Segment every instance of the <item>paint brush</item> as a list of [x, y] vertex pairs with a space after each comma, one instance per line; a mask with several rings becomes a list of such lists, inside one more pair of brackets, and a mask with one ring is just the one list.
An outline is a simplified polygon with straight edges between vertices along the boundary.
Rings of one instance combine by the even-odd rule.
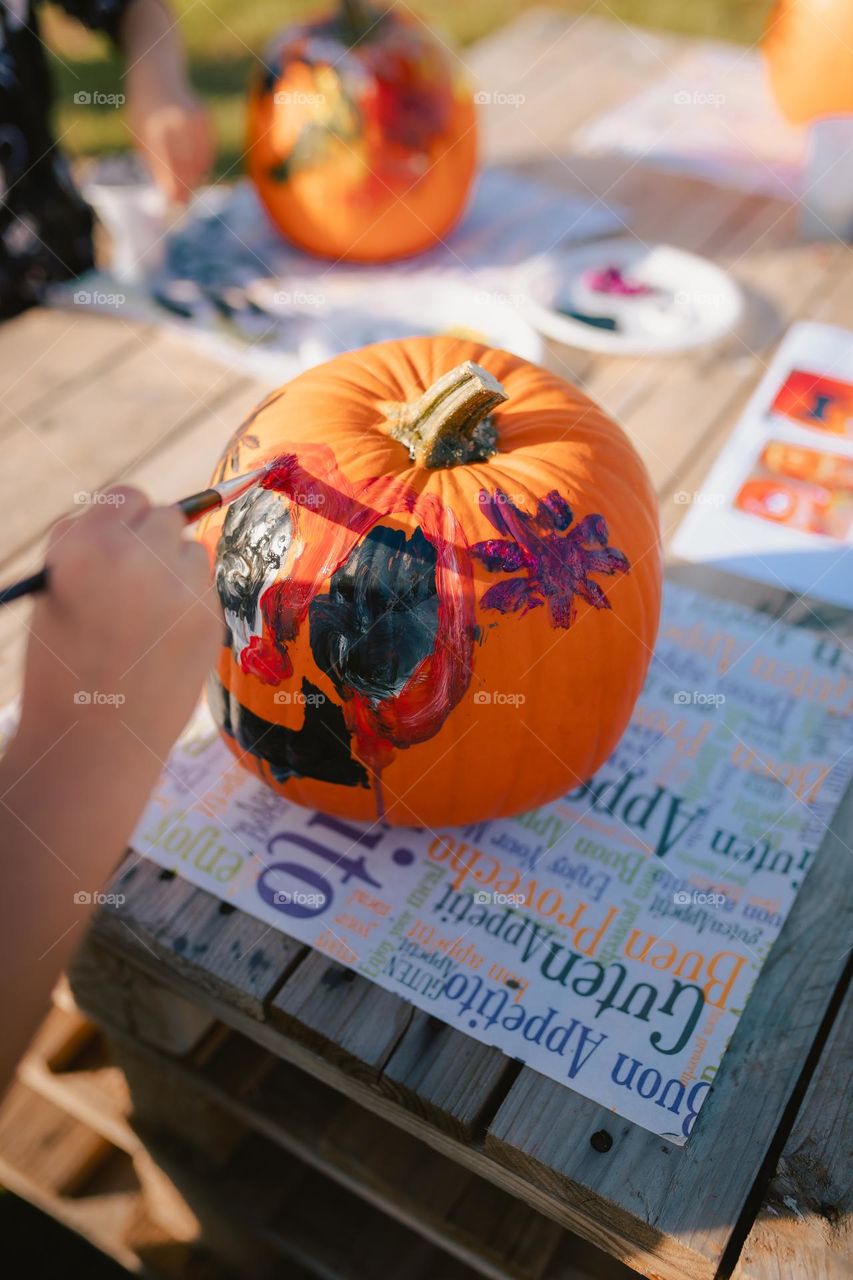
[[[204, 490], [184, 498], [175, 504], [183, 514], [187, 524], [192, 524], [207, 514], [233, 502], [262, 480], [271, 467], [279, 463], [281, 459], [275, 459], [262, 467], [245, 474], [218, 483]], [[23, 597], [41, 592], [47, 588], [49, 569], [45, 567], [32, 575], [0, 590], [0, 607]]]

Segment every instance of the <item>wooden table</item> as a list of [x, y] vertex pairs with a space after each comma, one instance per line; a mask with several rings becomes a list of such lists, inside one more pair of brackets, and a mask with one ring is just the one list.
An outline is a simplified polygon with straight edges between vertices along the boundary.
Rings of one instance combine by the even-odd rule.
[[[251, 1224], [254, 1277], [264, 1250], [290, 1259], [286, 1274], [443, 1280], [475, 1274], [549, 1280], [624, 1274], [617, 1258], [646, 1275], [673, 1280], [735, 1275], [741, 1280], [840, 1276], [849, 1240], [850, 1186], [844, 1179], [844, 1086], [850, 1067], [851, 1001], [844, 996], [853, 796], [849, 793], [743, 1015], [693, 1136], [680, 1150], [433, 1019], [372, 984], [137, 857], [128, 857], [112, 886], [128, 899], [121, 912], [101, 911], [71, 978], [77, 1000], [109, 1033], [131, 1092], [91, 1047], [92, 1030], [68, 1004], [54, 1012], [25, 1067], [25, 1088], [140, 1161], [140, 1137], [128, 1122], [131, 1106], [143, 1132], [159, 1132], [157, 1174], [213, 1232], [239, 1206], [240, 1227]], [[730, 269], [749, 295], [748, 320], [728, 346], [675, 359], [604, 359], [553, 345], [548, 360], [624, 422], [654, 477], [668, 538], [686, 508], [674, 496], [695, 491], [786, 327], [798, 317], [850, 323], [853, 262], [842, 245], [798, 243], [796, 209], [780, 201], [652, 172], [641, 164], [572, 155], [572, 130], [677, 65], [691, 47], [686, 41], [598, 20], [533, 12], [465, 55], [481, 89], [521, 96], [519, 105], [484, 112], [486, 155], [570, 190], [626, 206], [634, 233], [702, 252]], [[0, 500], [6, 513], [2, 573], [8, 581], [39, 564], [46, 530], [80, 492], [128, 479], [164, 501], [199, 486], [235, 425], [268, 388], [213, 365], [177, 340], [124, 319], [35, 311], [0, 329], [0, 420], [5, 445]], [[849, 616], [755, 585], [705, 574], [703, 584], [798, 624], [850, 635]], [[14, 694], [26, 624], [25, 605], [0, 615], [0, 693]], [[200, 1181], [161, 1138], [199, 1145], [209, 1166]], [[4, 1174], [26, 1191], [32, 1184], [8, 1156]], [[696, 570], [675, 569], [693, 583]]]

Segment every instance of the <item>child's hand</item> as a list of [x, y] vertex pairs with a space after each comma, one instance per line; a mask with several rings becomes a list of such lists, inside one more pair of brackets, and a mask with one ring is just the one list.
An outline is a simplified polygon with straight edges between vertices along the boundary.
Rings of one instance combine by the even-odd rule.
[[153, 508], [138, 490], [119, 486], [100, 495], [102, 501], [83, 516], [62, 520], [53, 529], [46, 557], [50, 587], [34, 606], [27, 656], [20, 736], [52, 742], [71, 724], [96, 743], [98, 756], [115, 752], [119, 761], [146, 751], [156, 772], [198, 699], [207, 670], [213, 661], [221, 629], [221, 617], [211, 585], [208, 557], [200, 544], [183, 539], [184, 519], [176, 508]]
[[194, 190], [206, 176], [211, 166], [213, 151], [212, 137], [208, 115], [200, 102], [191, 92], [146, 84], [135, 89], [132, 73], [129, 80], [128, 110], [136, 144], [152, 176], [169, 201], [186, 203]]
[[162, 0], [132, 0], [125, 13], [122, 29], [122, 41], [127, 59], [128, 118], [135, 142], [154, 178], [169, 200], [185, 203], [209, 170], [213, 156], [213, 140], [208, 114], [190, 89], [176, 21]]

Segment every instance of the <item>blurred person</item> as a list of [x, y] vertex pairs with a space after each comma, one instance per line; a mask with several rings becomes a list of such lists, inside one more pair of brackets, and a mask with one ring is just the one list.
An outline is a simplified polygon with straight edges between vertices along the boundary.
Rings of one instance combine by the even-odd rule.
[[218, 647], [223, 620], [211, 583], [208, 557], [200, 543], [184, 539], [185, 520], [176, 507], [154, 508], [138, 490], [118, 486], [101, 495], [101, 502], [83, 515], [62, 520], [52, 530], [45, 560], [50, 572], [49, 589], [36, 600], [30, 624], [20, 717], [17, 729], [0, 762], [0, 857], [3, 863], [0, 902], [0, 1001], [4, 1033], [0, 1042], [0, 1093], [11, 1080], [16, 1063], [48, 1007], [51, 990], [80, 941], [102, 884], [118, 863], [172, 745], [191, 714]]
[[[39, 34], [37, 11], [41, 0], [0, 0], [0, 319], [39, 302], [48, 284], [75, 277], [93, 267], [93, 212], [75, 189], [66, 161], [53, 136], [50, 116], [53, 97], [44, 45]], [[164, 0], [58, 0], [64, 10], [92, 30], [106, 33], [122, 50], [126, 65], [127, 118], [136, 146], [157, 184], [169, 200], [184, 202], [209, 170], [212, 156], [212, 137], [207, 115], [188, 83], [183, 51], [175, 21]]]

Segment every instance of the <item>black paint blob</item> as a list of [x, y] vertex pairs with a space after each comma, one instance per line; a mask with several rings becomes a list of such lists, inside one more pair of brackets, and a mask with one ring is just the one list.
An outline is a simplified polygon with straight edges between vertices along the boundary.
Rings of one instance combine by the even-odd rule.
[[404, 532], [377, 525], [366, 535], [332, 577], [328, 594], [316, 597], [309, 609], [310, 642], [314, 659], [344, 697], [356, 692], [378, 701], [399, 694], [417, 667], [435, 648], [438, 619], [438, 600], [436, 584], [436, 550], [418, 528], [408, 538]]
[[341, 707], [327, 698], [307, 679], [302, 680], [301, 698], [304, 708], [304, 720], [301, 729], [292, 729], [272, 723], [253, 713], [226, 691], [216, 676], [212, 674], [208, 687], [208, 699], [212, 714], [218, 726], [238, 743], [240, 747], [267, 763], [275, 780], [282, 784], [293, 777], [309, 777], [322, 781], [348, 786], [368, 786], [368, 772], [351, 755], [350, 738]]

